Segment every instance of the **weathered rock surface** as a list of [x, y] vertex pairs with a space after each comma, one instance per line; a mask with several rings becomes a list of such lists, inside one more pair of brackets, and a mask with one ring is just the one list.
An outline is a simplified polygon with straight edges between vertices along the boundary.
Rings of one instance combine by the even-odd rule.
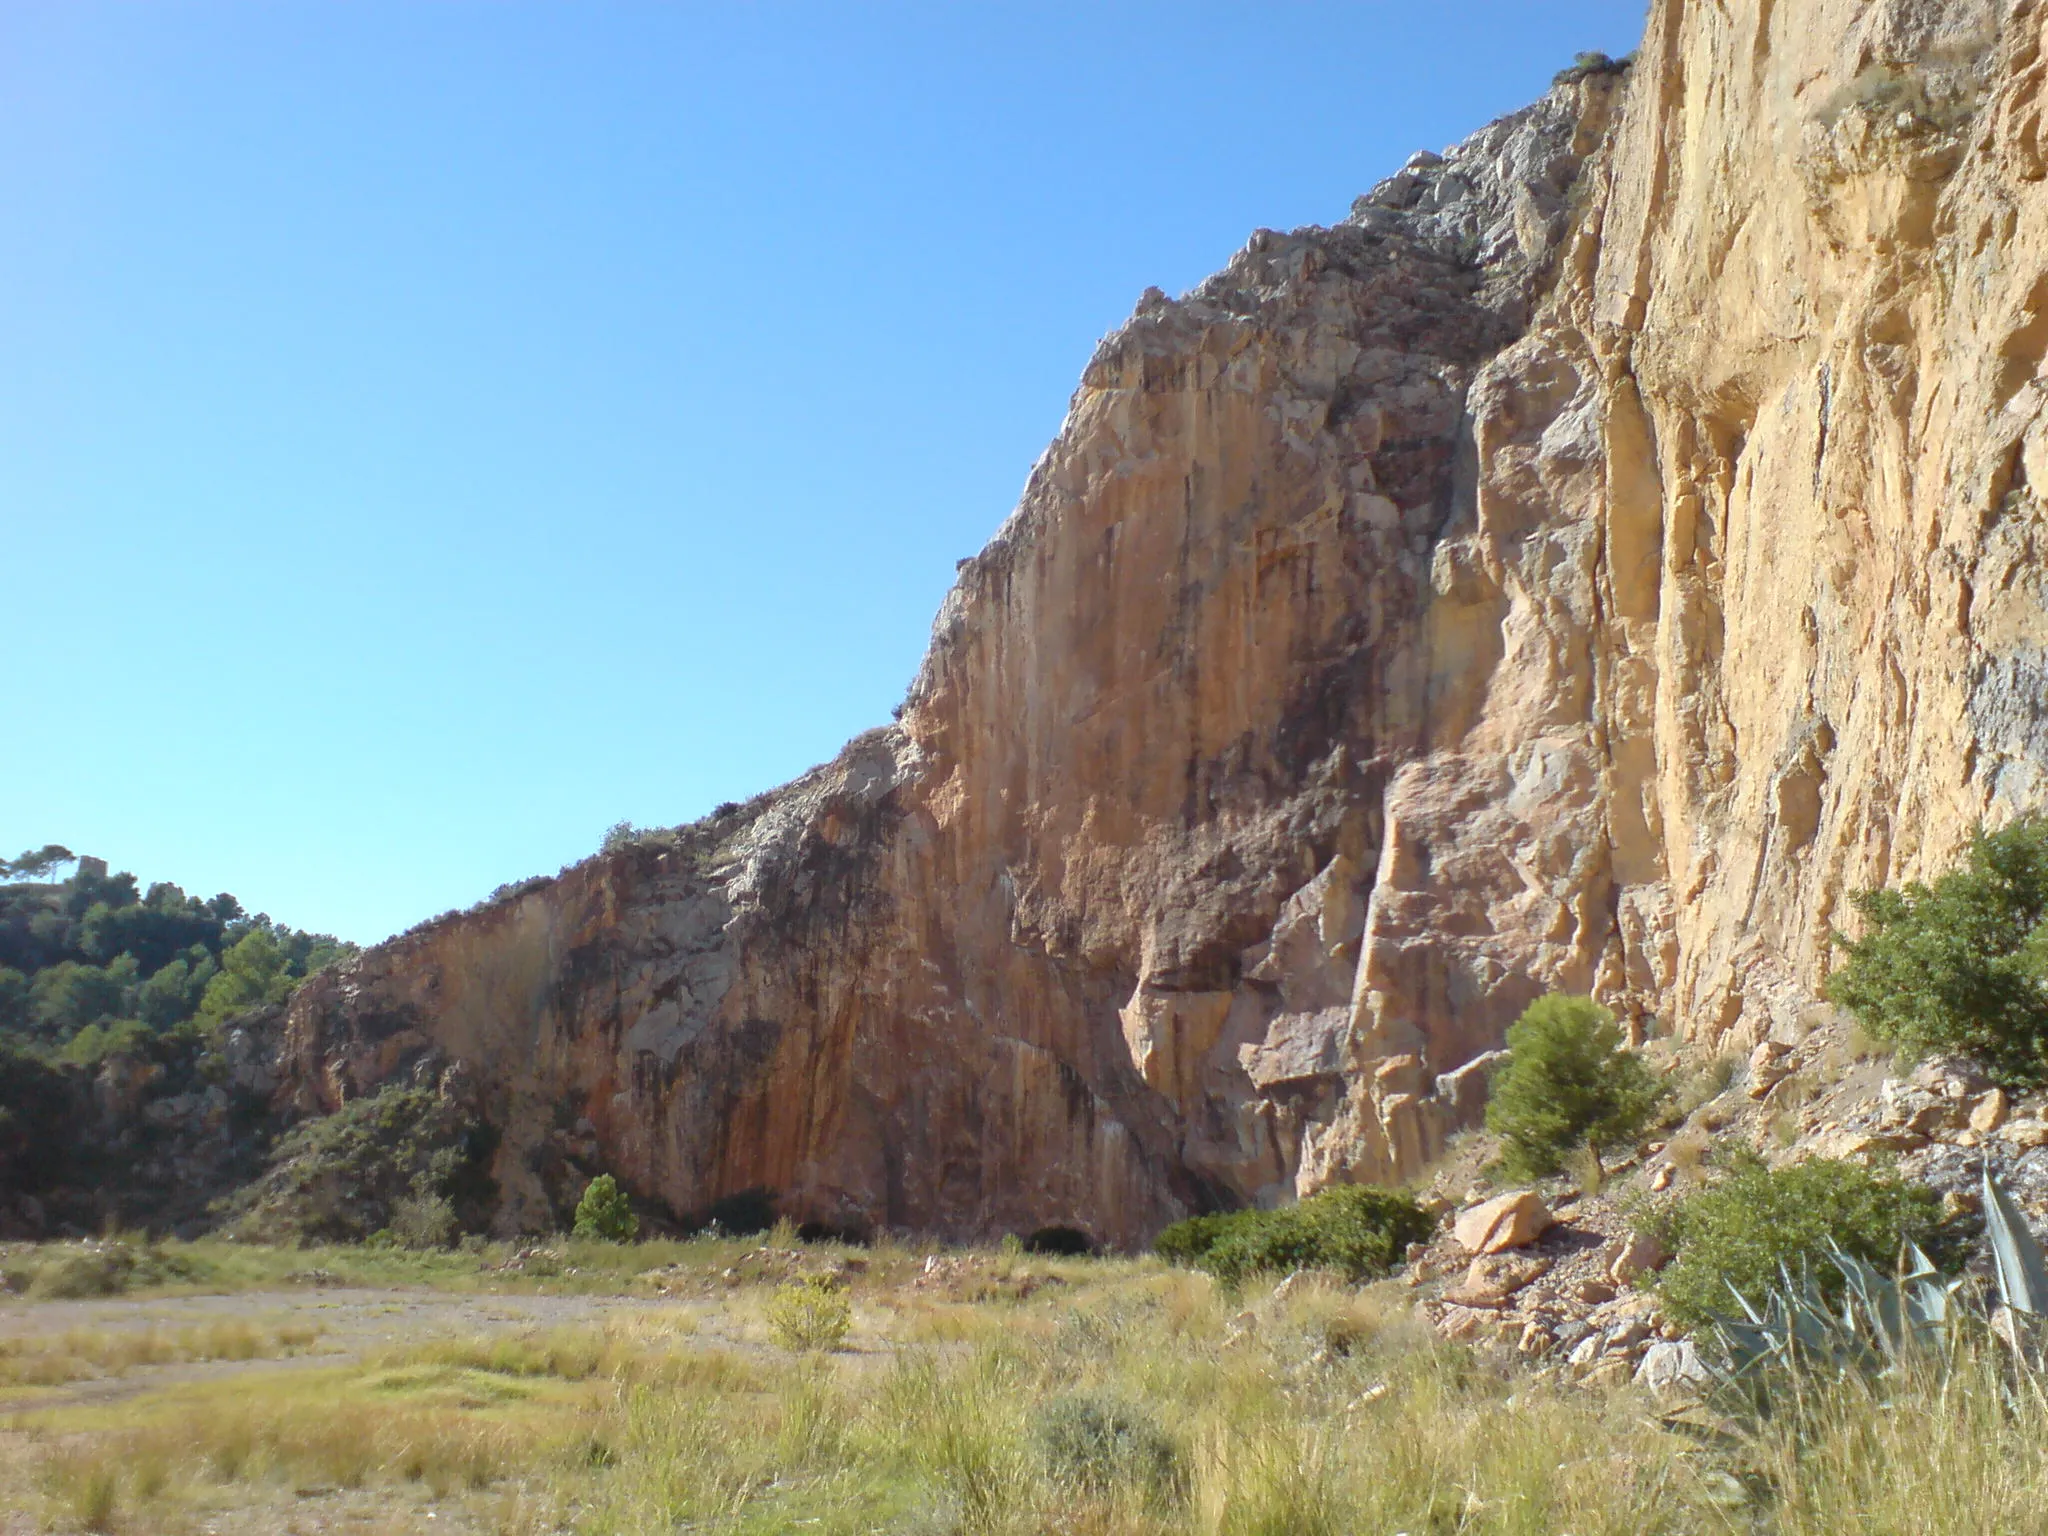
[[1503, 1306], [1512, 1295], [1543, 1276], [1552, 1266], [1545, 1258], [1507, 1254], [1493, 1254], [1476, 1257], [1460, 1284], [1444, 1294], [1442, 1300], [1448, 1304], [1471, 1308], [1491, 1308]]
[[1978, 819], [2048, 802], [2048, 643], [2037, 488], [2048, 484], [2048, 152], [2042, 145], [2041, 17], [2031, 0], [1656, 0], [1634, 69], [1577, 77], [1441, 158], [1419, 156], [1333, 228], [1256, 234], [1224, 271], [1178, 301], [1153, 291], [1097, 352], [1016, 513], [958, 579], [901, 719], [781, 792], [386, 944], [293, 1002], [291, 1096], [309, 1109], [370, 1088], [431, 1045], [468, 1064], [492, 1097], [508, 1226], [551, 1220], [579, 1178], [601, 1166], [681, 1213], [762, 1186], [796, 1219], [966, 1235], [1064, 1222], [1128, 1243], [1188, 1209], [1413, 1174], [1483, 1104], [1483, 1055], [1541, 991], [1593, 991], [1631, 1022], [1741, 1047], [1797, 1039], [1851, 889], [1939, 868]]
[[1552, 1224], [1552, 1215], [1546, 1203], [1535, 1190], [1508, 1191], [1458, 1214], [1453, 1225], [1453, 1232], [1457, 1242], [1470, 1253], [1490, 1254], [1531, 1244]]

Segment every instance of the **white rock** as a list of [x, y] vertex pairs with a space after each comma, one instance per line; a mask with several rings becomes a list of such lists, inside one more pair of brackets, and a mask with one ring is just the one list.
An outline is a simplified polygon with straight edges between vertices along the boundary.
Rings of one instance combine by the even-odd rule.
[[1635, 1382], [1660, 1393], [1682, 1388], [1703, 1387], [1711, 1383], [1712, 1376], [1690, 1340], [1654, 1343], [1645, 1353], [1635, 1373]]

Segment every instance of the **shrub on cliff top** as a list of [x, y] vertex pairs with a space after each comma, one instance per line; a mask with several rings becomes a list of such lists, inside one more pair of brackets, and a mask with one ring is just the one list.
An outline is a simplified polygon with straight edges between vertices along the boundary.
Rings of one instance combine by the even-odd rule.
[[1511, 1178], [1536, 1178], [1556, 1172], [1568, 1151], [1583, 1146], [1597, 1150], [1634, 1138], [1649, 1121], [1667, 1090], [1665, 1084], [1633, 1053], [1626, 1051], [1612, 1013], [1589, 998], [1552, 994], [1533, 1002], [1506, 1034], [1509, 1059], [1492, 1077], [1485, 1126], [1505, 1141], [1502, 1169]]
[[1861, 940], [1836, 937], [1849, 959], [1828, 981], [1828, 996], [1851, 1012], [1872, 1036], [1917, 1052], [1957, 1052], [1974, 1057], [2008, 1085], [2026, 1086], [2048, 1081], [2048, 883], [2048, 817], [2030, 814], [1993, 833], [1978, 829], [1960, 865], [1927, 885], [1863, 891], [1852, 898], [1866, 925]]
[[1339, 1186], [1278, 1210], [1249, 1210], [1191, 1218], [1168, 1227], [1155, 1242], [1155, 1250], [1171, 1260], [1207, 1270], [1228, 1284], [1237, 1284], [1257, 1273], [1317, 1269], [1335, 1269], [1354, 1281], [1385, 1275], [1400, 1263], [1408, 1243], [1425, 1240], [1435, 1223], [1404, 1193], [1367, 1186]]

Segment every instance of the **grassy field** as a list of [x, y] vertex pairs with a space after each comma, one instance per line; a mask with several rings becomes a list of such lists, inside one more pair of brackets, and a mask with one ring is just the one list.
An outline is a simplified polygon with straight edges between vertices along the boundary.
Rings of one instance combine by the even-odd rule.
[[[641, 1281], [643, 1289], [659, 1285], [666, 1270], [678, 1278], [701, 1280], [758, 1256], [759, 1239], [700, 1239], [622, 1244], [561, 1239], [542, 1246], [489, 1243], [447, 1251], [365, 1246], [264, 1247], [221, 1240], [147, 1242], [136, 1238], [73, 1244], [0, 1244], [0, 1288], [38, 1301], [121, 1294], [142, 1297], [274, 1289], [292, 1286], [424, 1287], [439, 1291], [610, 1295]], [[882, 1261], [904, 1267], [919, 1260], [910, 1250], [881, 1250]]]
[[[1410, 1316], [1398, 1281], [1358, 1292], [1312, 1279], [1225, 1295], [1205, 1277], [1150, 1262], [703, 1243], [563, 1246], [514, 1270], [504, 1251], [446, 1256], [179, 1248], [193, 1273], [148, 1282], [59, 1329], [36, 1321], [86, 1304], [20, 1299], [1, 1306], [0, 1382], [41, 1384], [0, 1433], [0, 1531], [259, 1532], [989, 1532], [1601, 1536], [1660, 1532], [2024, 1532], [2048, 1529], [2048, 1415], [2038, 1403], [1949, 1387], [1818, 1390], [1799, 1412], [1750, 1429], [1621, 1389], [1589, 1389], [1500, 1355], [1437, 1342]], [[356, 1282], [477, 1294], [465, 1328], [368, 1345], [321, 1327], [323, 1285], [287, 1279], [313, 1270]], [[794, 1349], [782, 1296], [797, 1273], [825, 1276], [801, 1294], [846, 1299], [851, 1327], [836, 1349]], [[560, 1287], [600, 1313], [557, 1326], [533, 1327], [490, 1307], [496, 1288]], [[246, 1287], [249, 1319], [215, 1328], [144, 1320], [207, 1285]], [[12, 1254], [12, 1274], [65, 1257]]]

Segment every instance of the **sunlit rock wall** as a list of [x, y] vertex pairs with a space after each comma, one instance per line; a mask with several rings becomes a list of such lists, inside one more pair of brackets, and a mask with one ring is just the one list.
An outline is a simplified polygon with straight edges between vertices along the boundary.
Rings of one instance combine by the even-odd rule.
[[2048, 149], [2040, 141], [2041, 15], [1991, 0], [1658, 0], [1633, 69], [1584, 73], [1442, 157], [1420, 154], [1332, 228], [1256, 234], [1225, 270], [1180, 300], [1152, 292], [1097, 352], [1018, 509], [948, 597], [902, 717], [787, 789], [382, 946], [294, 1001], [292, 1095], [308, 1109], [375, 1087], [429, 1049], [464, 1059], [493, 1098], [506, 1226], [543, 1225], [601, 1167], [680, 1214], [762, 1187], [795, 1219], [966, 1236], [1066, 1222], [1132, 1244], [1185, 1210], [1412, 1175], [1483, 1106], [1485, 1057], [1529, 998], [1555, 988], [1595, 991], [1639, 1030], [1675, 1030], [1705, 1046], [1800, 1029], [1855, 887], [1938, 868], [1980, 818], [2048, 801], [2048, 638], [2036, 548], [2048, 459], [2039, 366], [2048, 344]]

